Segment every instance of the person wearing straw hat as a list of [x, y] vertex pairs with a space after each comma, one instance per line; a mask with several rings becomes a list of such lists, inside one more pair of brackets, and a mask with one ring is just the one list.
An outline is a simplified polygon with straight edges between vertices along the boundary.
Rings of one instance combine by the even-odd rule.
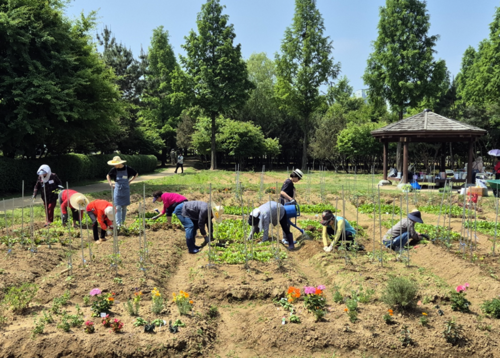
[[[114, 188], [113, 199], [114, 197], [114, 203], [116, 210], [116, 224], [118, 229], [125, 224], [127, 210], [127, 206], [130, 205], [130, 183], [137, 178], [138, 174], [134, 169], [129, 166], [125, 165], [126, 161], [121, 159], [119, 156], [115, 156], [112, 160], [107, 162], [110, 165], [114, 166], [107, 175], [107, 180], [110, 186]], [[111, 182], [113, 179], [114, 183]]]
[[415, 209], [407, 215], [407, 218], [404, 218], [387, 231], [383, 238], [383, 244], [388, 248], [390, 248], [395, 251], [399, 251], [404, 248], [410, 239], [415, 241], [411, 242], [419, 242], [422, 236], [416, 232], [414, 227], [415, 223], [423, 223], [420, 212]]
[[83, 218], [84, 211], [86, 207], [89, 203], [88, 199], [82, 194], [70, 189], [65, 189], [60, 192], [58, 200], [60, 205], [61, 210], [61, 214], [62, 224], [66, 226], [68, 219], [68, 207], [71, 209], [74, 226], [79, 225], [80, 221], [80, 218]]
[[[201, 234], [205, 237], [205, 244], [208, 244], [213, 238], [213, 224], [209, 226], [209, 216], [210, 214], [210, 220], [215, 219], [217, 223], [222, 223], [223, 207], [212, 204], [211, 212], [209, 213], [209, 208], [207, 203], [202, 201], [186, 201], [177, 205], [173, 213], [178, 217], [185, 230], [186, 242], [189, 253], [195, 254], [200, 251], [201, 247], [196, 245], [195, 239], [197, 230], [199, 229]], [[210, 228], [210, 231], [207, 235], [206, 227]]]
[[[288, 203], [294, 203], [296, 196], [296, 192], [294, 184], [301, 180], [303, 176], [303, 172], [299, 169], [296, 169], [290, 174], [290, 178], [286, 179], [282, 186], [280, 193], [280, 203], [284, 205]], [[282, 241], [284, 245], [289, 245], [288, 237], [284, 229], [283, 232], [283, 237]], [[290, 225], [287, 220], [286, 226], [289, 232], [290, 230]]]
[[188, 199], [181, 195], [176, 193], [164, 193], [161, 191], [157, 191], [153, 193], [153, 203], [158, 201], [163, 203], [163, 209], [161, 213], [153, 217], [152, 219], [155, 220], [162, 216], [166, 214], [167, 218], [167, 224], [171, 224], [172, 215], [176, 207], [180, 204], [184, 202], [188, 201]]
[[[100, 244], [106, 240], [105, 238], [107, 233], [111, 235], [113, 227], [114, 216], [113, 215], [113, 208], [112, 203], [104, 200], [97, 199], [89, 203], [86, 208], [87, 214], [92, 222], [93, 236], [96, 244]], [[99, 239], [98, 226], [100, 226], [101, 230], [101, 234]]]
[[[323, 225], [322, 240], [323, 238], [324, 250], [326, 252], [331, 252], [335, 246], [340, 246], [341, 243], [345, 241], [347, 247], [353, 244], [356, 236], [356, 231], [350, 224], [347, 220], [340, 216], [335, 216], [330, 209], [323, 212], [321, 224]], [[328, 243], [328, 239], [331, 239], [332, 241], [330, 245]], [[360, 244], [358, 249], [364, 249]], [[333, 236], [333, 239], [330, 238]]]
[[[248, 223], [251, 227], [251, 231], [247, 239], [248, 240], [252, 239], [254, 234], [263, 231], [262, 242], [266, 242], [269, 241], [269, 227], [272, 222], [272, 226], [278, 226], [278, 221], [289, 243], [288, 250], [291, 251], [295, 249], [294, 244], [293, 235], [290, 230], [288, 223], [288, 218], [284, 207], [282, 204], [270, 201], [253, 210], [248, 217]], [[278, 218], [278, 210], [279, 212], [279, 221]]]
[[58, 189], [63, 188], [61, 181], [56, 174], [51, 172], [51, 168], [47, 165], [41, 165], [37, 171], [38, 178], [34, 188], [32, 199], [34, 200], [36, 198], [38, 191], [41, 191], [42, 200], [44, 204], [46, 215], [46, 222], [45, 226], [50, 225], [53, 221], [54, 211], [57, 204], [58, 194], [56, 193]]

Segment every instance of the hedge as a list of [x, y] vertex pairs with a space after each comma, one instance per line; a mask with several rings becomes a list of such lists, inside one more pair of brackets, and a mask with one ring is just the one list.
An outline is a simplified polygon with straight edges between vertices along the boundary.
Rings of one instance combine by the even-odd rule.
[[[70, 186], [74, 183], [86, 180], [98, 179], [103, 180], [111, 168], [106, 162], [113, 158], [116, 154], [101, 155], [68, 154], [64, 155], [33, 160], [23, 160], [4, 158], [0, 158], [0, 192], [20, 192], [22, 188], [22, 180], [25, 180], [25, 194], [30, 196], [37, 179], [36, 171], [43, 164], [49, 165], [52, 171], [57, 174], [64, 184], [68, 182]], [[157, 166], [157, 158], [152, 155], [119, 155], [124, 160], [140, 174], [153, 171]]]

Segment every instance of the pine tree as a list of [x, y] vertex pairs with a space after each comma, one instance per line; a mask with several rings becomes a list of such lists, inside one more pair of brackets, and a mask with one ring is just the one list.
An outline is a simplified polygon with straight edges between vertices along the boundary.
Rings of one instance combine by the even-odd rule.
[[307, 168], [307, 150], [313, 112], [319, 108], [324, 100], [319, 91], [320, 87], [335, 79], [339, 70], [339, 64], [335, 64], [331, 55], [333, 49], [332, 42], [324, 33], [325, 29], [323, 19], [313, 0], [295, 0], [295, 14], [291, 26], [286, 29], [281, 47], [281, 53], [276, 55], [278, 82], [276, 88], [276, 95], [280, 103], [280, 107], [289, 114], [298, 118], [303, 135], [302, 158], [302, 170]]
[[234, 45], [235, 34], [233, 24], [228, 24], [229, 16], [221, 13], [224, 7], [220, 4], [220, 0], [208, 0], [203, 6], [197, 18], [197, 25], [198, 33], [192, 30], [186, 38], [186, 43], [182, 46], [186, 52], [186, 56], [180, 56], [181, 62], [187, 72], [192, 103], [204, 110], [211, 119], [211, 169], [217, 169], [216, 154], [216, 119], [219, 114], [228, 115], [242, 107], [249, 96], [249, 90], [254, 87], [249, 80], [246, 65], [241, 56], [241, 45]]

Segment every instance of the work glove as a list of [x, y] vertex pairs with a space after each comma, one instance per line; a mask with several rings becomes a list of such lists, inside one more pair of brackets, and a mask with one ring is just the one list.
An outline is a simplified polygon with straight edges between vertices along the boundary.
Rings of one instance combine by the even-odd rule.
[[106, 229], [106, 234], [110, 236], [113, 234], [113, 231], [109, 229], [107, 231]]
[[159, 215], [155, 216], [150, 219], [154, 220], [157, 220], [159, 216]]
[[323, 248], [325, 252], [331, 252], [333, 250], [333, 246], [329, 245], [331, 246], [326, 246]]

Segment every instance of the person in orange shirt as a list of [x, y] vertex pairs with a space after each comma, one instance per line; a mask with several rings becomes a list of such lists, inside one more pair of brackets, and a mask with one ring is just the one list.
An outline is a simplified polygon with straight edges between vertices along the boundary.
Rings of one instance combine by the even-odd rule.
[[[106, 236], [107, 230], [110, 235], [113, 227], [114, 216], [113, 213], [114, 212], [113, 207], [111, 203], [107, 201], [98, 199], [93, 201], [88, 204], [86, 208], [87, 214], [93, 222], [93, 234], [95, 243], [99, 244], [107, 240], [105, 238]], [[98, 222], [101, 228], [101, 234], [99, 240], [98, 229]]]

